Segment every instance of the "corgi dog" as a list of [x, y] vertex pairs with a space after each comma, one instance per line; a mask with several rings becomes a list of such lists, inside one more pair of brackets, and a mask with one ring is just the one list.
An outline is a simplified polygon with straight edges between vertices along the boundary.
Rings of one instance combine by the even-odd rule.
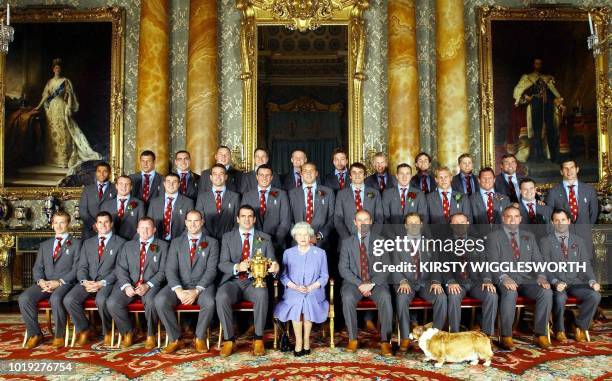
[[475, 331], [452, 333], [441, 331], [435, 328], [418, 326], [415, 327], [410, 335], [410, 339], [417, 340], [419, 346], [425, 355], [424, 361], [436, 360], [435, 366], [439, 368], [446, 362], [450, 362], [454, 363], [458, 362], [469, 361], [471, 365], [477, 365], [480, 359], [485, 359], [484, 366], [490, 366], [493, 353], [490, 340], [488, 336], [481, 332]]

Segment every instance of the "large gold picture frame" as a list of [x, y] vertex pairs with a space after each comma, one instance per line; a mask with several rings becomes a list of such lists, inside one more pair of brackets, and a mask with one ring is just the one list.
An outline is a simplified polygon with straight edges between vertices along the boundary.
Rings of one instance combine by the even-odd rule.
[[[492, 22], [499, 21], [530, 21], [539, 22], [558, 21], [581, 22], [587, 29], [589, 12], [592, 18], [595, 29], [601, 42], [609, 34], [609, 27], [606, 21], [610, 15], [610, 8], [586, 8], [554, 6], [526, 8], [509, 8], [498, 6], [484, 6], [478, 8], [477, 16], [479, 39], [480, 89], [481, 101], [481, 128], [482, 164], [495, 168], [495, 119], [493, 71], [494, 69], [492, 52], [493, 48]], [[600, 55], [595, 58], [595, 87], [597, 127], [597, 147], [599, 188], [609, 187], [612, 179], [610, 171], [609, 153], [610, 141], [608, 130], [611, 121], [610, 114], [612, 107], [612, 92], [608, 79], [608, 46], [604, 44]], [[586, 47], [587, 41], [578, 41]]]
[[350, 161], [361, 161], [364, 143], [362, 113], [362, 83], [365, 78], [364, 71], [365, 25], [364, 27], [363, 13], [369, 5], [369, 0], [323, 0], [308, 2], [297, 2], [286, 0], [236, 0], [236, 6], [242, 14], [240, 38], [242, 69], [241, 78], [243, 82], [242, 141], [244, 149], [243, 166], [248, 171], [253, 165], [252, 153], [257, 146], [257, 129], [259, 128], [257, 118], [257, 80], [258, 76], [257, 59], [257, 26], [277, 25], [303, 31], [315, 28], [320, 25], [343, 25], [348, 27], [348, 48], [349, 52], [348, 69], [348, 152]]
[[[112, 7], [85, 9], [77, 9], [61, 6], [38, 6], [13, 9], [11, 13], [11, 25], [45, 23], [49, 24], [62, 23], [110, 23], [111, 33], [110, 49], [111, 53], [110, 64], [110, 86], [109, 147], [108, 157], [113, 174], [121, 174], [123, 167], [123, 128], [124, 106], [123, 96], [124, 82], [124, 50], [125, 28], [125, 13], [122, 7]], [[6, 132], [5, 119], [6, 69], [6, 55], [1, 54], [0, 59], [0, 190], [0, 195], [12, 199], [41, 199], [47, 196], [52, 195], [61, 199], [77, 199], [80, 195], [81, 187], [5, 187], [5, 152], [12, 147], [5, 147], [5, 140]]]

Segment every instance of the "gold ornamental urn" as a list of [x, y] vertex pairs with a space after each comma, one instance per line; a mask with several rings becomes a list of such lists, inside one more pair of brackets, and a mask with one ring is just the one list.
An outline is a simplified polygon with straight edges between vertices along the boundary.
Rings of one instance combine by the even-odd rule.
[[249, 270], [254, 279], [253, 286], [257, 288], [265, 288], [266, 284], [265, 279], [268, 274], [268, 270], [271, 264], [272, 264], [272, 260], [265, 257], [263, 254], [261, 249], [256, 249], [255, 254], [250, 261]]

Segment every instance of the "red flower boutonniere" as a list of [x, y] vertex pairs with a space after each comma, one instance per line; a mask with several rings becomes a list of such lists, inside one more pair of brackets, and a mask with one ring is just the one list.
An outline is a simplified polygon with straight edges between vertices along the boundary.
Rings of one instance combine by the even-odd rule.
[[208, 246], [208, 243], [205, 241], [201, 241], [203, 242], [200, 242], [198, 249], [198, 250], [201, 254]]
[[407, 195], [410, 200], [412, 200], [416, 199], [417, 196], [415, 192], [408, 192], [408, 194]]
[[317, 192], [319, 196], [320, 197], [324, 197], [326, 194], [327, 193], [321, 190], [318, 190]]
[[158, 250], [158, 246], [154, 244], [150, 244], [149, 249], [150, 251], [157, 252]]
[[529, 236], [525, 235], [521, 236], [521, 237], [523, 241], [527, 241], [529, 240]]
[[130, 211], [136, 208], [137, 206], [137, 202], [135, 201], [131, 201], [130, 203], [129, 201], [128, 207], [128, 211]]
[[375, 197], [374, 193], [372, 192], [368, 192], [367, 195], [368, 199], [369, 197], [370, 199]]
[[278, 192], [276, 191], [270, 191], [270, 195], [275, 198], [278, 196]]

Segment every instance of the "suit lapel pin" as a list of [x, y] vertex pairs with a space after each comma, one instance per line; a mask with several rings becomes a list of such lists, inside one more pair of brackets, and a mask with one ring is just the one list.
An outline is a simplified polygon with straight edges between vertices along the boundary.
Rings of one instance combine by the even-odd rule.
[[231, 208], [231, 203], [229, 203], [228, 206], [228, 208]]
[[587, 199], [585, 196], [584, 201], [585, 205], [587, 203]]
[[325, 204], [325, 200], [323, 199], [321, 199], [321, 204], [324, 205]]
[[70, 253], [70, 249], [66, 249], [66, 254], [69, 255]]
[[113, 254], [113, 250], [111, 249], [109, 253], [112, 257]]
[[156, 260], [156, 256], [153, 256], [153, 261], [156, 262], [158, 262]]
[[113, 198], [113, 194], [111, 193], [109, 193], [109, 198]]
[[182, 215], [183, 213], [182, 209], [179, 209], [179, 214]]
[[134, 212], [132, 210], [130, 213], [131, 216], [134, 216]]
[[274, 201], [274, 205], [277, 205], [277, 202], [275, 198]]

